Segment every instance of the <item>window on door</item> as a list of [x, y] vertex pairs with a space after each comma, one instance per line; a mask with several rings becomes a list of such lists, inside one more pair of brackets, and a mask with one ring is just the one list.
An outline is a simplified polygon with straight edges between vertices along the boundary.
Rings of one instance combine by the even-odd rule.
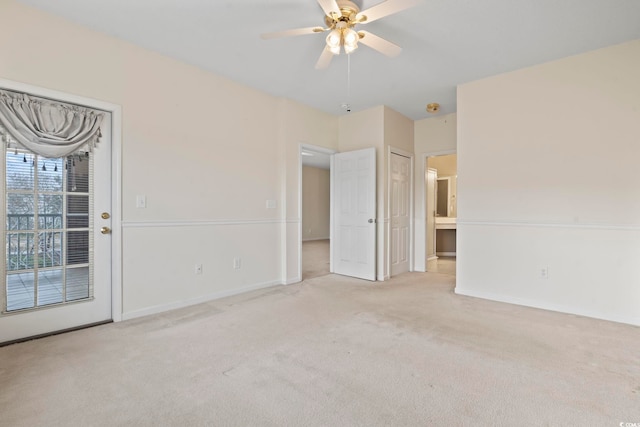
[[91, 157], [84, 153], [63, 158], [47, 159], [23, 150], [7, 150], [5, 154], [5, 201], [6, 231], [5, 253], [6, 259], [5, 280], [6, 292], [4, 312], [12, 312], [91, 299], [93, 292], [92, 264], [91, 259], [92, 219], [90, 214], [93, 201], [91, 187], [93, 170]]

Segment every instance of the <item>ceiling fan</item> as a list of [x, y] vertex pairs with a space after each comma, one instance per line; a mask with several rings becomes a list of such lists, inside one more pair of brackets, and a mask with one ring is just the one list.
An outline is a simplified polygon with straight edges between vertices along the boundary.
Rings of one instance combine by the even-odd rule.
[[326, 38], [326, 45], [316, 64], [317, 69], [327, 68], [333, 56], [339, 54], [342, 47], [347, 55], [357, 49], [359, 42], [389, 57], [394, 57], [402, 51], [400, 47], [378, 36], [366, 31], [355, 31], [354, 26], [361, 24], [366, 24], [416, 5], [421, 0], [387, 0], [362, 11], [355, 1], [343, 0], [317, 0], [325, 15], [324, 19], [326, 27], [309, 27], [262, 34], [262, 39], [268, 39], [318, 33], [329, 32]]

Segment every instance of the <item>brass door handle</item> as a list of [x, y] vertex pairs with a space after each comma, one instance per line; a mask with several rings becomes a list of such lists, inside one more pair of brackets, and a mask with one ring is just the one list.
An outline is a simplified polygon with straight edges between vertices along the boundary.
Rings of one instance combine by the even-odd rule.
[[109, 227], [103, 226], [101, 229], [101, 233], [104, 234], [109, 234], [111, 233], [111, 229]]

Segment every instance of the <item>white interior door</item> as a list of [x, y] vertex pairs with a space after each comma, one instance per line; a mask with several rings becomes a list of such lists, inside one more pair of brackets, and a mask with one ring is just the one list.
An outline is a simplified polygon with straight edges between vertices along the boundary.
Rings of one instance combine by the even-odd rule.
[[332, 178], [331, 182], [333, 197], [332, 248], [332, 265], [334, 273], [375, 281], [376, 273], [376, 169], [375, 147], [351, 152], [333, 154]]
[[5, 161], [1, 165], [4, 187], [3, 229], [5, 262], [3, 270], [2, 305], [0, 315], [0, 343], [106, 321], [112, 319], [111, 300], [111, 157], [111, 116], [106, 112], [101, 129], [102, 137], [93, 152], [56, 159], [46, 159], [23, 150], [3, 149]]
[[427, 252], [427, 260], [433, 259], [437, 258], [436, 253], [436, 240], [435, 217], [437, 202], [437, 170], [429, 168], [427, 171], [426, 182], [426, 230]]
[[391, 274], [392, 276], [409, 271], [410, 263], [409, 259], [410, 249], [410, 189], [411, 159], [395, 153], [391, 153], [390, 195], [391, 209]]

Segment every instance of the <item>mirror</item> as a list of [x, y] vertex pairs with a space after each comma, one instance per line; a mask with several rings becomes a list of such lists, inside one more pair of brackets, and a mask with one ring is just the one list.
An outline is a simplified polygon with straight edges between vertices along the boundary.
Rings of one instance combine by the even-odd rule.
[[443, 217], [448, 217], [450, 213], [449, 211], [450, 201], [450, 181], [449, 177], [444, 178], [437, 178], [437, 203], [436, 216]]
[[456, 206], [456, 176], [449, 176], [447, 177], [441, 177], [437, 178], [437, 196], [436, 217], [457, 217]]

